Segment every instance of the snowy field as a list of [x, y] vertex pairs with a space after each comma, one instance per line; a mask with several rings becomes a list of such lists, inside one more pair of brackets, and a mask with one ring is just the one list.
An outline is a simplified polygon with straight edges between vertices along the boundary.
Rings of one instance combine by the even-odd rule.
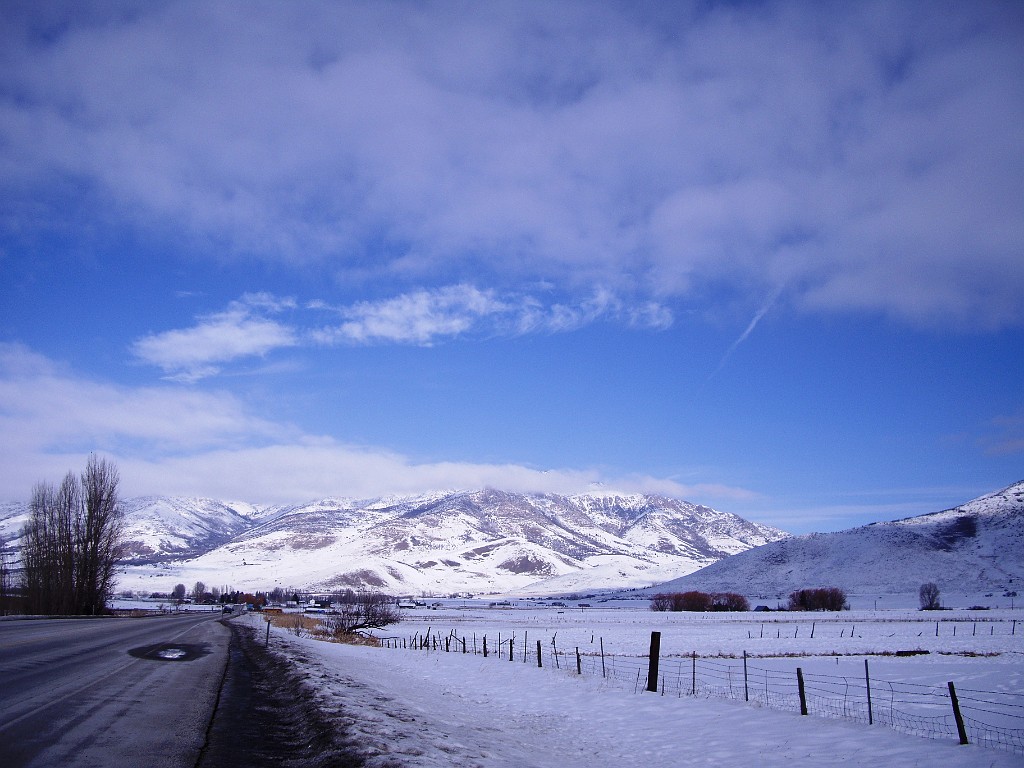
[[[890, 766], [1023, 766], [1024, 754], [973, 745], [959, 746], [956, 735], [913, 736], [885, 727], [887, 706], [914, 710], [911, 726], [952, 720], [946, 686], [952, 680], [967, 706], [980, 695], [999, 704], [991, 718], [1019, 742], [1024, 724], [1024, 612], [1013, 610], [922, 612], [909, 610], [849, 611], [836, 614], [709, 614], [655, 613], [636, 605], [618, 608], [489, 608], [485, 602], [447, 602], [439, 608], [403, 611], [403, 621], [381, 632], [393, 649], [330, 644], [274, 627], [270, 644], [304, 668], [324, 707], [350, 723], [374, 756], [370, 765], [387, 766], [389, 753], [404, 766], [518, 766], [559, 767], [726, 765], [763, 766], [819, 765]], [[661, 633], [659, 693], [644, 693], [652, 630]], [[806, 679], [812, 714], [802, 718], [796, 693], [796, 667]], [[868, 725], [864, 700], [866, 658], [870, 666], [874, 725]], [[841, 712], [822, 708], [818, 697], [833, 697], [838, 680]], [[536, 641], [541, 642], [543, 670], [536, 666]], [[769, 702], [758, 690], [762, 685], [773, 693]], [[748, 678], [743, 675], [743, 652], [747, 652]], [[246, 617], [264, 631], [261, 617]], [[898, 704], [909, 693], [915, 694], [906, 706]], [[481, 655], [486, 637], [489, 657]], [[582, 675], [577, 675], [577, 647]]]

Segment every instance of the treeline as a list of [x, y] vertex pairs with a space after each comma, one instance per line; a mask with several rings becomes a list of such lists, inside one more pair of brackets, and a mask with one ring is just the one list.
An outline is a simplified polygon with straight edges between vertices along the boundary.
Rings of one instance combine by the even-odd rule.
[[115, 465], [92, 455], [80, 477], [69, 472], [59, 486], [41, 482], [35, 487], [30, 506], [30, 517], [22, 531], [22, 564], [21, 587], [22, 611], [31, 614], [74, 615], [97, 615], [102, 613], [113, 589], [116, 563], [120, 555], [122, 516], [118, 506], [119, 476]]
[[[651, 611], [690, 611], [697, 612], [732, 611], [741, 612], [750, 610], [749, 601], [743, 595], [731, 592], [708, 593], [700, 591], [689, 591], [678, 593], [656, 593], [651, 600]], [[801, 611], [840, 611], [849, 609], [846, 594], [842, 589], [833, 587], [808, 588], [795, 591], [790, 594], [786, 605], [780, 604], [776, 610]], [[759, 606], [758, 610], [767, 610]]]
[[740, 612], [749, 610], [749, 601], [743, 596], [733, 592], [709, 593], [697, 591], [688, 591], [681, 593], [661, 593], [654, 595], [651, 601], [651, 610], [656, 611], [694, 611], [698, 612], [717, 611], [733, 611]]

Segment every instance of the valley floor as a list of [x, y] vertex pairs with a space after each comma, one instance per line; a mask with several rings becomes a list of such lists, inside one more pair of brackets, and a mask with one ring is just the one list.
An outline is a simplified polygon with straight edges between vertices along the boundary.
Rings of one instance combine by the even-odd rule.
[[[812, 717], [726, 700], [639, 694], [600, 678], [505, 661], [460, 653], [422, 652], [328, 643], [273, 628], [269, 646], [304, 672], [322, 711], [352, 732], [370, 766], [472, 766], [482, 768], [592, 768], [628, 766], [663, 768], [692, 765], [734, 765], [791, 768], [792, 764], [901, 767], [938, 765], [1007, 768], [1024, 764], [1022, 755], [945, 740], [934, 740], [898, 733], [883, 726]], [[1019, 633], [1006, 639], [1007, 646], [1000, 658], [947, 659], [940, 663], [974, 664], [975, 679], [995, 678], [1010, 670], [1020, 675]], [[426, 622], [448, 634], [443, 616], [426, 615], [394, 627], [395, 635], [424, 633]], [[647, 626], [651, 613], [635, 612], [632, 617]], [[809, 664], [839, 663], [831, 659], [806, 660]], [[265, 631], [260, 617], [248, 617], [260, 630]], [[458, 632], [474, 631], [466, 620]], [[948, 665], [937, 673], [941, 678], [951, 671]]]

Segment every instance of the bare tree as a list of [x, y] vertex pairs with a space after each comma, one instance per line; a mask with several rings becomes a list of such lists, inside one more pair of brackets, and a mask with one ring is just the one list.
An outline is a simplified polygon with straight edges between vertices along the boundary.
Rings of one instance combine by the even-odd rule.
[[381, 628], [402, 620], [394, 598], [377, 592], [361, 592], [355, 594], [353, 599], [341, 603], [340, 613], [332, 616], [325, 622], [329, 630], [336, 636], [350, 635], [365, 629]]
[[6, 539], [0, 537], [0, 615], [7, 615], [13, 612], [14, 595], [13, 584], [9, 554], [6, 548], [7, 544]]
[[82, 477], [82, 488], [84, 515], [76, 529], [76, 542], [79, 552], [79, 582], [81, 589], [78, 612], [96, 615], [102, 611], [113, 590], [117, 561], [121, 555], [121, 539], [123, 531], [123, 517], [118, 506], [118, 495], [119, 473], [113, 464], [91, 454]]
[[937, 610], [941, 608], [939, 597], [940, 592], [938, 586], [932, 582], [927, 582], [920, 585], [919, 594], [920, 606], [921, 610]]
[[22, 581], [26, 610], [31, 613], [76, 614], [100, 614], [113, 591], [116, 562], [120, 555], [122, 517], [118, 506], [117, 487], [119, 480], [116, 468], [105, 460], [91, 456], [84, 473], [78, 478], [69, 472], [58, 488], [42, 482], [35, 487], [30, 507], [30, 517], [22, 532]]
[[197, 581], [193, 589], [193, 603], [199, 604], [203, 602], [206, 590], [206, 585], [201, 581]]

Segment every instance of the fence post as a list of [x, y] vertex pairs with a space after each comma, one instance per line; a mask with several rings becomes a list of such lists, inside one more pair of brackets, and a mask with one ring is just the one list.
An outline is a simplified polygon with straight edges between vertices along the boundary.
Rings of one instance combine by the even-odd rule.
[[483, 653], [483, 657], [487, 659], [488, 655], [487, 638], [484, 634], [482, 641]]
[[955, 720], [958, 732], [960, 744], [965, 746], [969, 743], [963, 718], [960, 710], [958, 701], [953, 682], [949, 680], [948, 687]]
[[541, 641], [537, 639], [536, 644], [536, 652], [537, 664], [538, 668], [542, 668], [542, 652]]
[[869, 721], [869, 725], [873, 724], [873, 716], [871, 694], [871, 688], [870, 681], [868, 660], [865, 658], [864, 662], [865, 670], [865, 675], [867, 698], [867, 705]]
[[657, 631], [652, 631], [650, 645], [648, 678], [647, 691], [656, 693], [658, 689], [658, 679], [660, 648], [661, 633]]
[[744, 684], [744, 697], [745, 701], [749, 702], [748, 677], [747, 653], [744, 649], [743, 656], [743, 662]]
[[509, 660], [510, 662], [514, 660], [513, 656], [514, 654], [514, 639], [509, 639]]
[[799, 666], [796, 671], [797, 673], [798, 687], [800, 703], [800, 714], [804, 716], [808, 715], [806, 702], [805, 689], [802, 670]]
[[691, 686], [691, 695], [696, 695], [696, 663], [697, 655], [694, 650], [692, 653], [692, 663]]
[[577, 671], [578, 675], [582, 675], [581, 657], [578, 646], [576, 648], [576, 655]]
[[602, 677], [606, 679], [605, 653], [603, 645], [603, 636], [600, 639], [601, 666], [602, 664]]

